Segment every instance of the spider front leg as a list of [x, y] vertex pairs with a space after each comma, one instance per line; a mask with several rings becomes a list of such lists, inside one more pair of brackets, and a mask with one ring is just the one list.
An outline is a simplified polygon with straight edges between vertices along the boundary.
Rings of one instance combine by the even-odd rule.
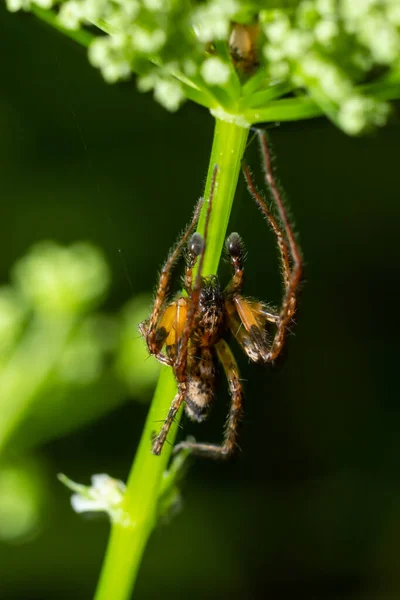
[[[187, 363], [189, 342], [192, 332], [199, 303], [200, 292], [202, 284], [202, 270], [209, 224], [218, 170], [217, 164], [214, 168], [213, 173], [204, 230], [204, 237], [197, 233], [193, 234], [189, 242], [186, 273], [184, 280], [184, 285], [188, 293], [189, 299], [182, 297], [166, 309], [169, 310], [174, 305], [182, 307], [181, 316], [176, 316], [175, 323], [171, 330], [171, 341], [173, 341], [168, 352], [172, 358], [171, 363], [178, 386], [178, 392], [173, 401], [160, 432], [153, 441], [152, 450], [153, 454], [159, 455], [166, 440], [170, 428], [180, 407], [186, 396]], [[158, 291], [163, 292], [162, 277], [166, 276], [166, 286], [169, 282], [169, 274], [174, 263], [197, 221], [201, 204], [199, 203], [196, 209], [192, 222], [181, 239], [174, 252], [175, 256], [170, 255], [160, 277]], [[158, 314], [154, 315], [156, 311], [154, 307], [150, 321], [149, 330], [153, 325], [154, 337], [154, 342], [157, 342], [157, 326], [162, 300], [159, 304]], [[196, 263], [198, 258], [198, 268], [194, 284], [192, 287], [192, 271]], [[158, 353], [165, 341], [168, 345], [168, 333], [166, 337], [163, 332], [163, 340], [158, 342]]]
[[226, 459], [232, 456], [237, 447], [238, 430], [242, 412], [242, 387], [239, 376], [239, 370], [234, 356], [225, 340], [220, 340], [215, 346], [218, 357], [224, 369], [227, 379], [231, 396], [231, 405], [226, 424], [223, 443], [220, 445], [184, 441], [176, 445], [174, 449], [174, 454], [184, 449], [190, 450], [193, 454], [208, 457], [219, 459]]
[[[163, 334], [167, 345], [168, 359], [174, 370], [174, 374], [178, 384], [178, 391], [171, 405], [162, 427], [158, 435], [154, 438], [152, 446], [152, 453], [156, 455], [160, 454], [171, 426], [182, 403], [186, 398], [186, 373], [184, 368], [177, 369], [176, 364], [181, 352], [182, 340], [187, 324], [189, 299], [182, 297], [169, 305], [161, 319], [160, 323], [159, 332], [163, 329], [163, 324], [168, 321], [168, 314], [171, 313], [171, 323], [168, 329], [168, 333]], [[204, 242], [202, 237], [198, 233], [194, 233], [189, 241], [186, 259], [186, 268], [184, 280], [184, 286], [188, 293], [190, 299], [192, 296], [192, 272], [198, 257], [204, 251]], [[186, 356], [185, 358], [184, 367], [186, 367]], [[187, 354], [187, 345], [185, 349]]]
[[[175, 375], [178, 381], [184, 380], [185, 374], [189, 340], [192, 333], [196, 315], [198, 309], [202, 282], [203, 266], [207, 243], [208, 231], [212, 208], [219, 166], [215, 165], [213, 171], [204, 228], [204, 235], [202, 236], [196, 233], [192, 236], [190, 251], [199, 253], [194, 257], [199, 259], [196, 277], [191, 292], [189, 292], [190, 300], [185, 327], [182, 337], [180, 341], [179, 350], [176, 362], [174, 366]], [[185, 280], [187, 285], [192, 282], [192, 273], [190, 269], [190, 277], [187, 273]]]
[[167, 308], [162, 316], [162, 310], [168, 293], [172, 270], [175, 263], [179, 257], [192, 232], [195, 227], [198, 220], [203, 201], [202, 197], [197, 204], [192, 220], [186, 229], [175, 247], [170, 253], [162, 269], [160, 274], [153, 306], [150, 317], [139, 325], [139, 329], [146, 342], [149, 352], [156, 357], [158, 361], [168, 366], [172, 366], [172, 361], [161, 352], [168, 329], [164, 324], [160, 327], [160, 317], [169, 324], [170, 320], [166, 314]]

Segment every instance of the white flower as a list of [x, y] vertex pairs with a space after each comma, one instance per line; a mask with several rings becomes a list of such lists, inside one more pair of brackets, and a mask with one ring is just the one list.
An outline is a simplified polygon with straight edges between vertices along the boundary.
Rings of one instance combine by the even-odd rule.
[[85, 486], [72, 481], [62, 473], [57, 476], [68, 488], [75, 492], [71, 497], [71, 504], [76, 513], [89, 512], [106, 512], [112, 521], [121, 521], [123, 514], [122, 507], [122, 503], [126, 487], [122, 481], [114, 479], [106, 474], [96, 474], [91, 477], [92, 486]]
[[105, 36], [102, 36], [95, 39], [90, 45], [88, 50], [88, 54], [89, 60], [93, 66], [103, 68], [105, 64], [107, 64], [109, 60], [109, 38]]
[[324, 45], [328, 44], [329, 45], [335, 37], [339, 34], [339, 30], [338, 26], [336, 22], [332, 20], [322, 20], [315, 26], [314, 33], [315, 37], [320, 43]]
[[156, 53], [162, 48], [165, 43], [166, 39], [166, 33], [161, 29], [156, 29], [152, 31], [148, 31], [142, 27], [137, 26], [132, 29], [132, 44], [135, 49], [141, 52], [148, 54]]
[[287, 36], [290, 31], [290, 24], [289, 19], [285, 16], [283, 16], [271, 23], [268, 23], [264, 28], [266, 34], [268, 38], [271, 43], [283, 43]]
[[361, 133], [370, 122], [381, 127], [386, 122], [390, 109], [386, 104], [373, 99], [354, 94], [345, 101], [342, 105], [339, 112], [338, 117], [339, 122], [344, 131], [352, 135]]
[[167, 0], [143, 0], [143, 3], [146, 8], [151, 11], [162, 11], [166, 12], [166, 11], [170, 10], [170, 2]]
[[20, 10], [28, 10], [30, 6], [30, 4], [29, 0], [6, 0], [7, 9], [11, 12], [16, 12]]
[[58, 16], [58, 19], [62, 26], [68, 29], [74, 30], [78, 29], [84, 16], [83, 7], [82, 3], [75, 0], [71, 0], [61, 6]]
[[235, 14], [239, 10], [239, 6], [235, 0], [213, 0], [205, 4], [195, 10], [193, 16], [193, 28], [199, 40], [205, 43], [215, 40], [227, 39], [229, 34], [231, 21]]
[[305, 53], [311, 46], [313, 42], [313, 35], [309, 32], [295, 31], [291, 31], [288, 35], [283, 45], [286, 55], [291, 58], [301, 58]]
[[157, 79], [154, 86], [154, 95], [155, 99], [167, 109], [172, 112], [176, 111], [184, 100], [184, 94], [180, 85], [179, 82], [169, 79]]
[[201, 74], [206, 83], [213, 85], [223, 85], [227, 82], [229, 78], [230, 72], [229, 66], [225, 63], [218, 57], [210, 57], [204, 61], [201, 67]]

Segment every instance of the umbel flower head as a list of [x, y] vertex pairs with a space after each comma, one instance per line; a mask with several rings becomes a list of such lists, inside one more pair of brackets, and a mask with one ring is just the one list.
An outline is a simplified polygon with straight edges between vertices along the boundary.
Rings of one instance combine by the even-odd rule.
[[264, 2], [250, 2], [246, 0], [207, 0], [203, 2], [174, 0], [6, 0], [11, 11], [21, 9], [39, 12], [45, 9], [67, 30], [78, 31], [93, 24], [104, 34], [93, 37], [89, 45], [89, 59], [110, 83], [128, 79], [135, 73], [140, 91], [153, 91], [156, 100], [173, 112], [188, 98], [208, 108], [218, 117], [248, 127], [257, 122], [272, 120], [291, 120], [325, 114], [348, 134], [358, 134], [372, 126], [384, 124], [390, 112], [386, 101], [400, 96], [400, 5], [398, 0], [300, 0]]

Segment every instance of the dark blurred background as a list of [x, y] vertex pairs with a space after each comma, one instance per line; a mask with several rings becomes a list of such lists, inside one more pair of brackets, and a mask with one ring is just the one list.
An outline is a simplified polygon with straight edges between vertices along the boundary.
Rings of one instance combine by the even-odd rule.
[[[289, 338], [286, 361], [273, 370], [250, 365], [239, 349], [234, 347], [245, 383], [246, 401], [240, 455], [230, 465], [197, 460], [183, 483], [184, 510], [169, 524], [158, 528], [148, 543], [134, 598], [270, 598], [275, 600], [348, 598], [355, 599], [394, 599], [400, 597], [400, 413], [397, 374], [398, 358], [397, 308], [399, 304], [399, 123], [395, 116], [388, 127], [362, 139], [349, 139], [324, 119], [286, 124], [270, 129], [280, 181], [289, 201], [306, 262], [306, 276], [295, 334]], [[103, 249], [111, 266], [112, 285], [105, 309], [114, 312], [133, 295], [152, 291], [159, 266], [191, 214], [195, 200], [202, 192], [213, 135], [213, 120], [206, 111], [188, 102], [178, 114], [170, 115], [148, 96], [137, 93], [133, 83], [109, 87], [88, 63], [84, 50], [27, 14], [8, 15], [3, 6], [0, 10], [0, 39], [2, 74], [0, 103], [1, 279], [7, 282], [11, 265], [37, 241], [49, 238], [64, 243], [87, 239]], [[68, 492], [55, 480], [60, 470], [78, 481], [88, 482], [90, 474], [102, 472], [126, 480], [147, 411], [147, 404], [127, 400], [120, 408], [68, 435], [40, 445], [31, 451], [48, 472], [48, 501], [40, 531], [22, 544], [0, 543], [0, 597], [23, 600], [86, 599], [92, 597], [106, 544], [109, 527], [106, 517], [77, 516], [70, 508]], [[247, 245], [246, 285], [248, 294], [277, 304], [280, 296], [279, 268], [273, 239], [241, 181], [229, 230], [239, 230]], [[184, 428], [201, 440], [219, 440], [229, 396], [221, 381], [218, 406], [207, 424]], [[253, 167], [260, 163], [255, 143], [246, 152]], [[227, 278], [230, 270], [223, 266], [222, 277]]]

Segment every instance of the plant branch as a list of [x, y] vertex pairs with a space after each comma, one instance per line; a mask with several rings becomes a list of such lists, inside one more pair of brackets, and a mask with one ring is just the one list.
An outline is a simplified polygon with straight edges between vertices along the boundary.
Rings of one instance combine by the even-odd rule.
[[88, 48], [91, 43], [97, 36], [84, 29], [80, 29], [74, 30], [63, 27], [59, 22], [57, 13], [49, 9], [40, 8], [37, 4], [32, 3], [29, 10], [41, 20], [54, 28], [81, 45]]
[[[124, 519], [113, 523], [110, 539], [96, 594], [94, 600], [126, 600], [130, 597], [148, 539], [156, 523], [158, 502], [162, 488], [163, 477], [166, 470], [179, 424], [180, 412], [170, 431], [168, 441], [159, 457], [151, 453], [152, 434], [160, 427], [160, 422], [165, 416], [176, 391], [176, 385], [171, 369], [163, 367], [128, 481], [123, 505]], [[205, 190], [205, 199], [209, 196], [212, 174], [215, 164], [219, 167], [218, 177], [213, 202], [203, 274], [216, 274], [223, 246], [230, 213], [239, 175], [241, 161], [249, 131], [231, 123], [217, 121], [216, 125]], [[203, 232], [207, 205], [205, 201], [199, 221], [198, 231]]]

